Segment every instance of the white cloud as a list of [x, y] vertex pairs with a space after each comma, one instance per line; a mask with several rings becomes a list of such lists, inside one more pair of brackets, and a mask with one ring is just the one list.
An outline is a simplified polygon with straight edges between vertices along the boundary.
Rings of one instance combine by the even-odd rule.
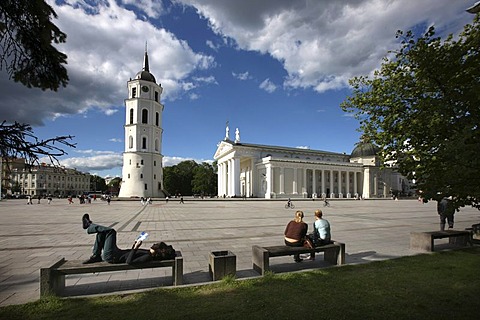
[[[47, 0], [59, 17], [54, 22], [67, 36], [67, 43], [57, 45], [58, 49], [67, 54], [67, 68], [70, 80], [67, 87], [54, 92], [26, 88], [22, 85], [9, 80], [5, 72], [0, 72], [0, 85], [9, 95], [3, 97], [0, 103], [2, 120], [25, 122], [34, 126], [42, 125], [44, 119], [85, 112], [91, 108], [105, 109], [104, 113], [110, 115], [115, 112], [113, 106], [123, 106], [123, 100], [126, 94], [125, 82], [142, 69], [145, 41], [148, 41], [148, 49], [150, 70], [164, 89], [163, 100], [173, 100], [184, 93], [184, 83], [189, 83], [188, 78], [197, 70], [205, 70], [215, 65], [213, 57], [200, 53], [195, 53], [187, 43], [164, 29], [157, 28], [148, 21], [140, 20], [134, 12], [118, 5], [116, 1], [108, 0], [97, 2], [88, 2], [80, 0], [69, 0], [61, 5], [52, 0]], [[142, 8], [147, 16], [157, 17], [163, 9], [159, 0], [153, 2], [144, 0], [139, 2], [130, 0], [122, 2]]]
[[108, 108], [110, 109], [105, 109], [104, 112], [107, 116], [110, 116], [114, 114], [119, 111], [118, 109], [114, 109]]
[[110, 138], [112, 139], [107, 140], [111, 142], [115, 142], [118, 143], [116, 142], [120, 143], [124, 141], [122, 139], [114, 138]]
[[270, 93], [273, 93], [276, 89], [277, 88], [275, 84], [271, 82], [269, 78], [267, 78], [261, 83], [259, 87], [264, 90]]
[[247, 71], [243, 73], [238, 73], [232, 72], [233, 77], [243, 81], [250, 79], [251, 79], [251, 76], [250, 76], [248, 71]]
[[298, 146], [295, 148], [302, 149], [307, 149], [307, 150], [311, 148], [308, 146]]
[[[178, 0], [185, 4], [192, 5], [209, 21], [213, 31], [227, 39], [234, 39], [233, 46], [246, 50], [251, 50], [270, 55], [282, 63], [288, 74], [284, 86], [296, 88], [313, 88], [319, 92], [347, 87], [347, 79], [357, 75], [370, 74], [381, 62], [381, 58], [386, 55], [388, 50], [397, 48], [395, 34], [397, 30], [408, 30], [422, 22], [426, 27], [435, 24], [440, 32], [446, 25], [452, 30], [461, 30], [464, 24], [471, 21], [471, 17], [464, 12], [470, 1], [432, 0], [415, 1], [409, 0], [386, 1], [382, 0], [311, 1], [305, 0], [255, 0], [233, 1], [201, 0]], [[227, 45], [232, 45], [231, 41], [225, 40]]]

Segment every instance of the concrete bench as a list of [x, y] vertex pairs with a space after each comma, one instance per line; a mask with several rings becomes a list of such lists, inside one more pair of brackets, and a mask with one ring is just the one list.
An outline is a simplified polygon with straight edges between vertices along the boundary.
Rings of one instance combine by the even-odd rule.
[[252, 259], [253, 269], [263, 276], [266, 272], [270, 270], [269, 263], [270, 257], [288, 256], [290, 255], [310, 253], [315, 258], [315, 253], [324, 252], [324, 260], [332, 264], [341, 265], [345, 263], [345, 243], [335, 242], [327, 245], [316, 247], [312, 249], [304, 247], [292, 247], [283, 245], [279, 246], [261, 247], [256, 245], [252, 246]]
[[121, 271], [137, 269], [157, 268], [164, 267], [171, 267], [172, 271], [173, 285], [179, 285], [183, 284], [183, 258], [180, 251], [176, 251], [176, 258], [172, 260], [152, 261], [146, 263], [131, 265], [125, 263], [117, 264], [113, 264], [105, 262], [101, 262], [89, 264], [82, 264], [82, 261], [78, 260], [66, 260], [63, 258], [50, 267], [40, 269], [40, 297], [51, 295], [61, 296], [65, 287], [65, 275], [108, 272]]
[[434, 240], [436, 239], [449, 238], [449, 243], [453, 245], [462, 246], [466, 246], [470, 240], [471, 234], [469, 231], [455, 230], [447, 230], [443, 231], [421, 232], [410, 232], [410, 249], [418, 251], [423, 251], [434, 252]]

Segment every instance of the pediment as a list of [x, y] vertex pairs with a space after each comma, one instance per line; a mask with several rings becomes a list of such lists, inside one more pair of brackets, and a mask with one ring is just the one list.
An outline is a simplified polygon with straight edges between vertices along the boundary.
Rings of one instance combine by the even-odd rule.
[[217, 160], [234, 149], [231, 143], [224, 141], [223, 141], [219, 144], [214, 156], [214, 159]]

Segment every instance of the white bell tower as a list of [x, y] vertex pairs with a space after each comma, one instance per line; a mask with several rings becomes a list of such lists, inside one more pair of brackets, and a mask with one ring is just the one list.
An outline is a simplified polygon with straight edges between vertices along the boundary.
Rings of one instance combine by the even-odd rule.
[[123, 157], [122, 182], [119, 197], [149, 197], [153, 198], [164, 197], [163, 188], [163, 172], [162, 163], [163, 157], [161, 153], [162, 145], [162, 114], [164, 107], [159, 100], [164, 89], [157, 84], [154, 76], [150, 73], [147, 50], [145, 47], [143, 69], [136, 76], [127, 83], [128, 91], [128, 97], [125, 101], [126, 112], [125, 125], [125, 150]]

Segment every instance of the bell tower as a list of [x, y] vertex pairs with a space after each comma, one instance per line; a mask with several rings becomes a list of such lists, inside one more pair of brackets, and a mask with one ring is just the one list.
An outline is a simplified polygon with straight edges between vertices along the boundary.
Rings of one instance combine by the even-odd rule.
[[124, 129], [125, 133], [125, 145], [123, 157], [122, 182], [119, 197], [149, 197], [153, 198], [164, 197], [163, 189], [162, 146], [162, 115], [164, 107], [160, 99], [163, 89], [160, 84], [156, 83], [155, 77], [150, 73], [147, 48], [145, 48], [143, 67], [141, 71], [137, 73], [135, 77], [127, 82], [128, 97], [125, 101], [126, 113]]

